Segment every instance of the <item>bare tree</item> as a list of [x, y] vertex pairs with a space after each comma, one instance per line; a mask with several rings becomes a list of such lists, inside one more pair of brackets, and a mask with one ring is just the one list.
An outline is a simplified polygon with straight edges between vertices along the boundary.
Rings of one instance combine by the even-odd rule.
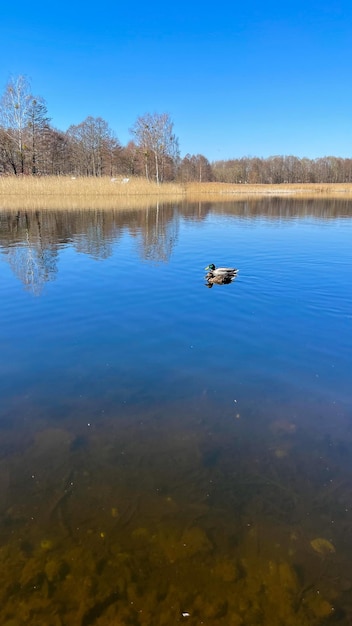
[[21, 75], [10, 80], [6, 87], [0, 103], [0, 120], [10, 142], [14, 144], [11, 154], [16, 156], [12, 165], [15, 174], [21, 173], [25, 173], [25, 132], [28, 119], [28, 115], [31, 99], [30, 84], [25, 76]]
[[130, 141], [127, 145], [121, 148], [120, 159], [120, 173], [129, 176], [143, 176], [144, 172], [144, 160], [140, 150], [134, 141]]
[[168, 113], [157, 114], [159, 113], [150, 114], [148, 113], [143, 116], [138, 117], [130, 132], [134, 135], [137, 145], [144, 155], [145, 178], [150, 179], [151, 175], [152, 163], [153, 165], [153, 172], [157, 184], [163, 181], [164, 177], [166, 165], [170, 159], [173, 164], [177, 164], [179, 157], [179, 149], [178, 140], [173, 131], [173, 123]]
[[118, 140], [114, 135], [107, 122], [100, 117], [96, 118], [89, 116], [79, 125], [71, 125], [66, 133], [70, 142], [73, 164], [73, 168], [76, 173], [88, 176], [102, 176], [107, 169], [110, 175], [113, 169], [111, 159], [113, 159], [120, 147]]
[[18, 164], [17, 157], [17, 150], [16, 143], [13, 139], [12, 133], [0, 127], [0, 167], [2, 173], [8, 173], [17, 174], [17, 168]]
[[62, 175], [71, 173], [70, 164], [70, 157], [69, 142], [66, 133], [58, 130], [51, 127], [44, 132], [44, 141], [42, 147], [42, 156], [43, 160], [42, 167], [43, 172], [48, 175]]
[[200, 154], [194, 155], [187, 154], [181, 161], [178, 168], [178, 180], [185, 182], [195, 181], [200, 182], [212, 181], [213, 179], [212, 167], [206, 157]]
[[[282, 156], [278, 155], [266, 158], [250, 157], [212, 162], [212, 170], [215, 180], [222, 182], [240, 184], [255, 184], [260, 183], [265, 184], [300, 183], [345, 183], [352, 182], [352, 160], [329, 156], [316, 159], [300, 158], [293, 156]], [[181, 161], [180, 172], [185, 166], [188, 176], [192, 163], [188, 154], [184, 159], [185, 165]]]

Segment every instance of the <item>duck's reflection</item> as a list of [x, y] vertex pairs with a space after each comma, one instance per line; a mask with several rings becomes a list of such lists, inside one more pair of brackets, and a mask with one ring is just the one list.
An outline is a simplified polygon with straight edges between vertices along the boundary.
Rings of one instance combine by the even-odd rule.
[[214, 284], [219, 285], [226, 285], [231, 283], [235, 281], [236, 276], [229, 277], [227, 276], [223, 277], [206, 275], [205, 278], [206, 279], [205, 286], [209, 288], [212, 288]]

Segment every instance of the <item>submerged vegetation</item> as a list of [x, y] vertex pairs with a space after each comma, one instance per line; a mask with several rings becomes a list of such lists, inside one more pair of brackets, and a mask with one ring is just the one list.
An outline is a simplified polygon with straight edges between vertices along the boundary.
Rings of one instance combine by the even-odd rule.
[[[230, 446], [219, 439], [210, 446], [202, 427], [179, 422], [180, 416], [163, 427], [158, 422], [158, 441], [154, 437], [155, 420], [150, 418], [144, 423], [137, 416], [100, 423], [99, 430], [88, 436], [58, 425], [33, 431], [24, 449], [3, 458], [1, 464], [5, 477], [11, 476], [11, 482], [4, 480], [2, 485], [3, 499], [1, 566], [1, 624], [17, 623], [83, 626], [119, 624], [134, 624], [138, 626], [167, 626], [185, 621], [195, 626], [203, 622], [215, 625], [323, 626], [332, 616], [335, 623], [345, 623], [346, 615], [341, 599], [350, 592], [351, 581], [337, 574], [348, 565], [343, 549], [345, 538], [338, 538], [336, 550], [330, 539], [329, 521], [320, 512], [335, 509], [335, 519], [342, 515], [350, 492], [347, 476], [340, 480], [337, 489], [324, 491], [319, 470], [311, 473], [307, 482], [307, 461], [299, 451], [300, 444], [295, 430], [273, 424], [270, 431], [278, 433], [275, 449], [265, 448], [271, 439], [263, 430], [261, 441], [247, 438], [239, 423], [232, 426], [238, 432]], [[327, 461], [325, 443], [321, 440], [318, 451]], [[329, 532], [329, 539], [314, 534], [322, 531]], [[346, 518], [345, 527], [346, 539], [349, 530]]]

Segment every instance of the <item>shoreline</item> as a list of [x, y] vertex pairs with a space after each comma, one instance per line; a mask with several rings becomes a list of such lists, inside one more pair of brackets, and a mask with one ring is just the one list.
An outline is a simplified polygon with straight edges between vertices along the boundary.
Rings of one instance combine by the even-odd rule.
[[121, 178], [27, 177], [0, 177], [0, 210], [89, 209], [114, 209], [147, 208], [156, 202], [169, 203], [184, 201], [195, 202], [232, 202], [269, 197], [284, 197], [312, 199], [323, 198], [352, 199], [352, 184], [348, 183], [300, 183], [284, 183], [275, 185], [269, 184], [238, 184], [211, 182], [169, 183], [158, 184], [139, 178]]

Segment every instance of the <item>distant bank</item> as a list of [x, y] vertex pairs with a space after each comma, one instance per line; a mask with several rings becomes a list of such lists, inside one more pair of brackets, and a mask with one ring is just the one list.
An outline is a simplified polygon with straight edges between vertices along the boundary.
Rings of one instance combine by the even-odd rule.
[[352, 198], [352, 184], [316, 183], [274, 184], [236, 184], [212, 182], [198, 183], [164, 183], [159, 185], [143, 178], [76, 177], [30, 177], [1, 176], [0, 181], [0, 209], [30, 210], [41, 209], [109, 209], [146, 208], [158, 202], [165, 203], [185, 201], [231, 201], [242, 200], [247, 196], [283, 196]]

